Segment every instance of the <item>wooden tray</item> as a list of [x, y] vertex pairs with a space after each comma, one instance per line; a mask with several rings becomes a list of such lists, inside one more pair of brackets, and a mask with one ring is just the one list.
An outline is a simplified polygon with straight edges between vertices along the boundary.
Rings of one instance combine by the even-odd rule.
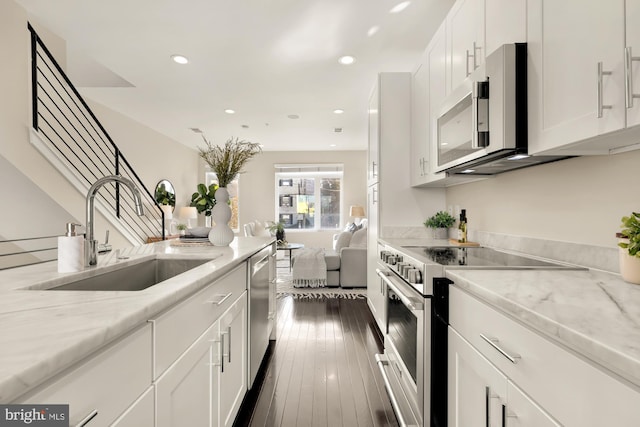
[[449, 239], [450, 244], [455, 246], [464, 247], [479, 247], [480, 245], [479, 243], [475, 242], [471, 242], [461, 243], [456, 240], [458, 239]]

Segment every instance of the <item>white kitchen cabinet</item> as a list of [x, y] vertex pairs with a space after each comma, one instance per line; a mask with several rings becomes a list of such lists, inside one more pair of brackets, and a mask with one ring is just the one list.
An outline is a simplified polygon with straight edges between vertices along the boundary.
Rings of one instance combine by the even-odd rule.
[[212, 384], [219, 384], [219, 375], [218, 366], [220, 362], [220, 344], [218, 322], [215, 322], [200, 336], [156, 382], [157, 397], [156, 420], [157, 427], [203, 426], [212, 426], [212, 420], [217, 420], [217, 406], [211, 403], [217, 399], [217, 389], [213, 391]]
[[[627, 127], [640, 125], [640, 60], [632, 60], [633, 57], [640, 57], [640, 27], [637, 22], [640, 22], [640, 0], [625, 0], [625, 26], [626, 32], [625, 55], [625, 62], [625, 66], [629, 66], [629, 74], [624, 77], [629, 78], [630, 87], [626, 88], [628, 100], [627, 103]], [[639, 98], [631, 98], [632, 94], [638, 95]]]
[[[380, 280], [376, 273], [378, 254], [377, 240], [382, 226], [401, 225], [405, 226], [410, 222], [421, 223], [414, 207], [416, 202], [411, 193], [410, 184], [410, 176], [407, 159], [409, 158], [411, 141], [411, 73], [401, 72], [399, 73], [380, 73], [372, 93], [369, 108], [370, 125], [369, 140], [370, 160], [369, 177], [375, 170], [375, 178], [368, 188], [367, 215], [368, 219], [367, 232], [368, 243], [367, 258], [367, 271], [368, 303], [382, 331], [387, 320], [383, 318], [384, 312], [381, 308], [383, 303], [379, 291]], [[373, 170], [372, 158], [378, 159]]]
[[[91, 417], [90, 426], [109, 426], [151, 386], [151, 353], [152, 343], [151, 326], [147, 324], [124, 336], [84, 361], [77, 364], [19, 399], [13, 403], [27, 404], [25, 403], [41, 404], [54, 403], [69, 404], [69, 417], [70, 425], [76, 425]], [[147, 415], [153, 420], [153, 411]]]
[[232, 425], [246, 390], [248, 365], [247, 360], [247, 295], [245, 291], [218, 320], [213, 323], [161, 376], [156, 382], [157, 398], [156, 419], [157, 427], [204, 426], [218, 427]]
[[[144, 394], [125, 411], [110, 427], [155, 427], [155, 390], [153, 386], [150, 386]], [[89, 423], [88, 427], [91, 426]]]
[[220, 359], [220, 370], [217, 396], [219, 420], [217, 425], [227, 427], [232, 426], [247, 389], [248, 362], [247, 358], [248, 352], [247, 346], [248, 340], [247, 334], [248, 330], [247, 323], [247, 300], [246, 296], [237, 300], [219, 320], [219, 332], [222, 355]]
[[367, 185], [372, 185], [378, 182], [379, 169], [380, 159], [379, 155], [380, 133], [379, 129], [380, 125], [379, 117], [380, 99], [379, 87], [377, 84], [372, 91], [369, 101], [368, 112], [368, 148]]
[[[457, 334], [509, 381], [505, 403], [506, 425], [531, 426], [561, 425], [587, 427], [599, 427], [604, 425], [631, 426], [640, 425], [640, 413], [637, 409], [637, 404], [640, 400], [640, 390], [618, 379], [596, 364], [568, 350], [457, 287], [451, 286], [450, 291], [450, 306], [449, 319], [451, 331]], [[450, 335], [449, 349], [455, 352], [449, 355], [449, 384], [455, 386], [456, 365], [450, 366], [457, 350], [454, 344], [457, 338]], [[450, 408], [449, 414], [456, 415], [455, 409]], [[449, 424], [450, 426], [475, 425], [470, 424]]]
[[504, 44], [517, 43], [523, 43], [527, 41], [526, 26], [526, 0], [484, 0], [485, 14], [485, 57]]
[[367, 234], [368, 232], [367, 249], [367, 302], [373, 316], [377, 323], [379, 328], [384, 336], [386, 329], [385, 303], [384, 290], [381, 285], [381, 281], [376, 272], [379, 253], [379, 246], [377, 241], [378, 229], [378, 184], [368, 187], [368, 203], [367, 207], [368, 217]]
[[[578, 0], [557, 1], [549, 0], [530, 0], [527, 4], [527, 24], [529, 59], [528, 66], [529, 128], [529, 151], [533, 154], [543, 153], [575, 155], [590, 154], [608, 154], [638, 142], [640, 131], [636, 125], [639, 112], [637, 104], [630, 113], [628, 120], [625, 105], [625, 0], [605, 2], [585, 2]], [[636, 55], [640, 50], [633, 20], [632, 26], [627, 26], [627, 46], [635, 44]], [[637, 18], [637, 6], [627, 3], [629, 19]], [[633, 67], [635, 81], [640, 70], [640, 62], [634, 61]]]
[[558, 427], [559, 425], [541, 408], [512, 383], [494, 366], [453, 329], [449, 327], [448, 338], [448, 425], [458, 427], [502, 427], [506, 426], [535, 427]]
[[418, 186], [426, 183], [426, 171], [428, 167], [429, 157], [429, 110], [428, 106], [429, 94], [428, 89], [429, 83], [428, 64], [426, 54], [424, 59], [413, 73], [411, 81], [411, 142], [409, 162], [411, 176], [410, 181], [412, 186]]
[[472, 72], [483, 63], [486, 55], [485, 51], [484, 20], [484, 0], [458, 0], [447, 15], [446, 24], [447, 31], [448, 87], [447, 93], [455, 88]]

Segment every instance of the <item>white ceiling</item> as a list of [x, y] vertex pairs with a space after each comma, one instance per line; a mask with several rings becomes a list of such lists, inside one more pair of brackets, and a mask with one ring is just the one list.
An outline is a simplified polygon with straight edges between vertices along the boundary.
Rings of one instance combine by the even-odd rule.
[[[392, 14], [388, 11], [401, 0], [19, 0], [15, 0], [30, 13], [32, 19], [67, 41], [68, 73], [84, 96], [134, 119], [188, 146], [203, 145], [200, 136], [188, 129], [199, 127], [213, 143], [222, 143], [231, 136], [263, 144], [265, 150], [366, 150], [367, 132], [367, 101], [378, 71], [413, 71], [432, 34], [442, 21], [454, 0], [413, 0], [403, 12]], [[347, 53], [358, 59], [350, 67], [338, 64], [337, 59]], [[178, 65], [170, 59], [171, 54], [181, 54], [189, 58], [190, 64]], [[378, 32], [368, 37], [368, 30], [375, 25], [379, 26]], [[223, 111], [229, 107], [237, 113], [230, 116]], [[341, 116], [332, 112], [338, 108], [346, 111]], [[301, 116], [296, 121], [288, 117], [293, 114]], [[333, 128], [343, 128], [342, 133], [335, 133]]]

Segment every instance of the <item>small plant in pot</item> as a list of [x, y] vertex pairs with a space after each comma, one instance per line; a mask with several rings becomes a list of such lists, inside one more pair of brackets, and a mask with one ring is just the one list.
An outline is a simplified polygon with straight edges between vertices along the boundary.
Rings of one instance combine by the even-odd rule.
[[444, 239], [448, 238], [448, 228], [450, 228], [454, 225], [456, 220], [452, 215], [445, 211], [440, 211], [435, 214], [427, 219], [424, 223], [425, 227], [433, 229], [433, 238], [438, 239]]
[[271, 224], [273, 225], [268, 226], [268, 230], [272, 233], [275, 233], [276, 240], [278, 245], [286, 245], [285, 233], [284, 222], [280, 221], [276, 223]]
[[630, 283], [636, 284], [640, 284], [640, 213], [632, 212], [632, 215], [622, 217], [621, 231], [615, 235], [619, 238], [620, 256], [620, 271], [624, 280]]

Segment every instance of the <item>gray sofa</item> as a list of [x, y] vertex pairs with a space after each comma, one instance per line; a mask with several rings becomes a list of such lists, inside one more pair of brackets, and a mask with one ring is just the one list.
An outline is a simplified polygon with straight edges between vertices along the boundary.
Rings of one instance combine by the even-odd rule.
[[337, 234], [334, 238], [334, 249], [325, 251], [325, 262], [327, 266], [327, 286], [332, 287], [352, 288], [355, 287], [366, 287], [367, 283], [366, 265], [367, 263], [367, 228], [362, 228], [352, 233], [347, 231]]

